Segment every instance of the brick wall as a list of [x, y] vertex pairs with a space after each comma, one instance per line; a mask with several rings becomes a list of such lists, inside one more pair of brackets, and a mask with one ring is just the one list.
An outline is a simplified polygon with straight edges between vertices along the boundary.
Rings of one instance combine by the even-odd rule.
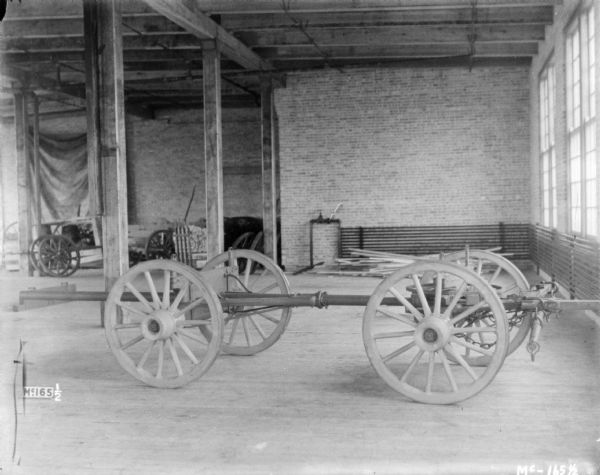
[[489, 224], [499, 222], [520, 223], [529, 221], [529, 69], [521, 65], [473, 68], [392, 68], [335, 70], [289, 74], [286, 88], [276, 91], [276, 104], [280, 127], [282, 243], [283, 263], [289, 267], [305, 265], [309, 260], [309, 220], [317, 217], [320, 209], [326, 218], [339, 202], [344, 203], [338, 214], [343, 226], [444, 225]]
[[[183, 219], [194, 185], [197, 189], [187, 221], [195, 222], [205, 217], [204, 148], [202, 110], [187, 111], [163, 111], [155, 121], [130, 120], [128, 133], [129, 187], [129, 222], [144, 225]], [[260, 172], [261, 150], [260, 113], [258, 108], [250, 109], [223, 109], [223, 116], [224, 216], [261, 216], [261, 197]]]

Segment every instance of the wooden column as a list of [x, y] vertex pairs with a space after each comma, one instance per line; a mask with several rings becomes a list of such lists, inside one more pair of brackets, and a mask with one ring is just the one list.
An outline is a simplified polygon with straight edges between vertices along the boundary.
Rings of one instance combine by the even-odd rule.
[[223, 195], [222, 131], [221, 96], [220, 55], [215, 41], [203, 41], [202, 46], [203, 70], [203, 93], [204, 123], [206, 202], [207, 250], [208, 259], [213, 257], [223, 252], [224, 230]]
[[20, 272], [26, 275], [33, 275], [33, 270], [30, 261], [28, 257], [29, 247], [31, 243], [31, 212], [29, 168], [28, 145], [27, 134], [28, 136], [28, 95], [21, 92], [14, 94], [16, 145], [17, 173], [18, 226], [19, 240], [19, 266]]
[[34, 238], [40, 237], [42, 220], [41, 211], [41, 188], [40, 165], [39, 138], [39, 102], [35, 94], [32, 95], [33, 111], [33, 141], [32, 145], [33, 159], [33, 192], [35, 216], [35, 221]]
[[99, 102], [99, 85], [98, 20], [98, 12], [96, 0], [84, 0], [83, 9], [85, 55], [86, 89], [87, 148], [88, 188], [88, 207], [90, 216], [98, 216], [102, 214], [102, 177], [100, 157], [101, 153], [100, 138], [101, 134]]
[[[90, 91], [89, 102], [93, 103], [88, 113], [92, 120], [91, 129], [88, 133], [94, 141], [95, 134], [99, 132], [99, 160], [102, 173], [102, 207], [103, 213], [102, 238], [105, 286], [108, 291], [116, 279], [128, 269], [128, 226], [126, 172], [126, 151], [124, 79], [122, 41], [121, 3], [119, 0], [104, 0], [98, 2], [94, 2], [97, 14], [97, 22], [95, 26], [89, 17], [84, 25], [93, 31], [86, 32], [89, 41], [97, 38], [98, 95], [95, 99], [93, 80], [94, 72], [93, 57], [87, 60], [90, 70], [86, 79], [92, 83], [86, 86]], [[85, 55], [90, 56], [96, 55], [92, 45]], [[95, 107], [97, 103], [99, 128], [96, 124]], [[89, 5], [86, 9], [89, 15], [93, 8]], [[97, 36], [93, 34], [94, 26], [97, 30]], [[98, 166], [92, 165], [97, 168], [91, 172], [94, 175]], [[90, 147], [97, 147], [93, 141]]]
[[277, 160], [276, 153], [277, 147], [274, 146], [274, 122], [273, 86], [270, 78], [264, 77], [261, 80], [261, 119], [262, 153], [261, 169], [262, 173], [262, 213], [263, 223], [264, 253], [277, 262], [277, 172]]

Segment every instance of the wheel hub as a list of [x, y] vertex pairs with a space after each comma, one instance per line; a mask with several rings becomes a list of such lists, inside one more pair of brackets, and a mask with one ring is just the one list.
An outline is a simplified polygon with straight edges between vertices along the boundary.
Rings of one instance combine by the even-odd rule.
[[142, 333], [146, 339], [154, 341], [159, 340], [165, 340], [171, 337], [174, 332], [176, 327], [176, 323], [170, 312], [163, 310], [157, 310], [147, 317], [142, 323]]
[[431, 316], [423, 319], [416, 329], [415, 334], [415, 342], [420, 349], [427, 351], [436, 351], [444, 347], [450, 338], [451, 334], [451, 325], [447, 320], [437, 317]]

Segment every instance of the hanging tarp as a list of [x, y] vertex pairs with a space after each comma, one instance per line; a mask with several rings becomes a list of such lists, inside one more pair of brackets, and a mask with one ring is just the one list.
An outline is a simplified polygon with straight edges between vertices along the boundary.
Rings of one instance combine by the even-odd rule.
[[[84, 134], [73, 137], [59, 137], [40, 134], [39, 139], [40, 181], [41, 221], [46, 222], [65, 220], [81, 216], [86, 216], [88, 212], [88, 184], [86, 135]], [[34, 176], [34, 150], [32, 133], [29, 137], [30, 143], [29, 152], [31, 179], [30, 183], [35, 183]]]

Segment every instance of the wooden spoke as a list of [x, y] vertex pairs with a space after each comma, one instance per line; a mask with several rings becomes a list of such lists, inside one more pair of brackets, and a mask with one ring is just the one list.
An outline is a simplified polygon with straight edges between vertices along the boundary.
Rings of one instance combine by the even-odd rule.
[[159, 297], [151, 275], [149, 271], [145, 271], [144, 274], [146, 280], [152, 297], [152, 304], [154, 308], [159, 309], [161, 304], [160, 298]]
[[140, 370], [142, 369], [150, 354], [152, 350], [155, 346], [157, 342], [156, 340], [152, 342], [144, 352], [140, 360], [136, 366], [137, 369]]
[[491, 327], [455, 327], [451, 330], [453, 334], [460, 334], [481, 333], [496, 333], [497, 331], [496, 327]]
[[450, 366], [447, 358], [444, 352], [439, 352], [442, 363], [449, 382], [450, 382], [453, 392], [458, 392], [458, 387], [454, 377]]
[[395, 288], [391, 287], [389, 290], [396, 299], [408, 310], [419, 320], [423, 319], [423, 314], [418, 310]]
[[207, 341], [198, 335], [196, 334], [191, 333], [187, 331], [182, 328], [178, 328], [178, 329], [176, 334], [184, 336], [188, 338], [204, 345], [207, 345]]
[[158, 360], [156, 378], [160, 379], [162, 378], [162, 374], [164, 362], [164, 341], [162, 340], [160, 341], [159, 342], [159, 349]]
[[188, 290], [187, 286], [183, 286], [178, 292], [175, 298], [169, 308], [172, 311], [177, 309], [181, 303], [181, 302], [185, 296]]
[[466, 290], [467, 286], [466, 282], [463, 282], [457, 292], [448, 306], [444, 312], [443, 317], [444, 318], [449, 318], [452, 313], [458, 302], [462, 297], [464, 293]]
[[248, 329], [247, 323], [247, 319], [245, 318], [243, 319], [242, 320], [242, 325], [245, 337], [246, 343], [247, 341], [247, 346], [251, 346]]
[[277, 325], [281, 322], [281, 320], [273, 317], [264, 312], [278, 311], [287, 308], [285, 307], [273, 307], [268, 309], [259, 309], [252, 311], [253, 310], [245, 311], [239, 314], [235, 314], [229, 319], [238, 318], [242, 318], [254, 316], [260, 316], [265, 319]]
[[385, 363], [386, 361], [386, 363], [404, 353], [412, 348], [416, 345], [414, 341], [413, 341], [394, 351], [386, 356], [382, 358]]
[[126, 282], [125, 286], [126, 286], [129, 291], [137, 298], [139, 302], [143, 304], [146, 309], [150, 312], [153, 312], [155, 309], [141, 293], [135, 288], [131, 282]]
[[413, 315], [403, 314], [395, 314], [390, 311], [382, 306], [376, 310], [380, 313], [388, 317], [403, 323], [412, 327], [416, 327], [417, 323], [413, 319]]
[[248, 318], [252, 324], [263, 340], [264, 340], [268, 337], [266, 335], [260, 326], [251, 315]]
[[434, 304], [434, 308], [433, 313], [438, 317], [441, 313], [441, 306], [443, 287], [442, 289], [443, 279], [439, 271], [436, 275], [435, 299]]
[[163, 288], [162, 308], [164, 309], [168, 309], [169, 308], [170, 300], [170, 288], [171, 280], [170, 278], [171, 274], [169, 270], [164, 270], [163, 279], [164, 279]]
[[374, 334], [373, 337], [376, 340], [380, 339], [397, 338], [412, 336], [414, 336], [415, 331], [401, 331], [397, 332], [391, 332]]
[[120, 301], [116, 302], [116, 306], [117, 305], [128, 312], [129, 312], [144, 318], [148, 316], [148, 313], [145, 313], [135, 307], [129, 303], [121, 302], [123, 301]]
[[480, 276], [482, 275], [483, 261], [482, 259], [477, 259], [476, 262], [477, 260], [476, 274]]
[[276, 282], [272, 282], [274, 283], [270, 284], [267, 286], [256, 291], [256, 293], [267, 293], [271, 290], [275, 289], [278, 287], [278, 283]]
[[183, 371], [179, 357], [172, 341], [172, 338], [170, 338], [166, 340], [166, 346], [167, 346], [172, 358], [174, 364], [178, 375], [181, 376], [183, 375]]
[[431, 315], [431, 310], [430, 308], [423, 290], [419, 276], [416, 274], [412, 274], [412, 279], [416, 289], [424, 313], [426, 317]]
[[428, 364], [427, 379], [425, 392], [429, 394], [431, 393], [433, 378], [435, 362], [435, 352], [429, 352], [429, 359]]
[[202, 297], [195, 300], [182, 309], [177, 310], [173, 315], [173, 318], [177, 318], [192, 310], [197, 307], [201, 304], [205, 302], [205, 299], [206, 298]]
[[494, 283], [499, 276], [502, 270], [502, 268], [501, 266], [497, 266], [497, 267], [493, 274], [488, 281], [488, 282], [490, 285]]
[[452, 358], [458, 362], [461, 365], [475, 382], [478, 378], [477, 376], [471, 367], [462, 357], [457, 350], [451, 346], [453, 345], [447, 345], [444, 350], [451, 354]]
[[140, 334], [140, 335], [137, 336], [133, 338], [121, 346], [121, 350], [125, 350], [138, 343], [143, 340], [144, 340], [144, 336]]
[[188, 320], [182, 319], [184, 320], [177, 320], [176, 324], [178, 328], [184, 327], [193, 327], [206, 326], [210, 326], [211, 324], [212, 323], [208, 320]]
[[140, 327], [140, 323], [139, 322], [137, 323], [132, 323], [118, 324], [113, 327], [117, 330], [127, 329], [138, 328]]
[[228, 342], [226, 342], [230, 345], [232, 344], [239, 321], [239, 319], [235, 319], [232, 325], [231, 333], [230, 333]]
[[409, 365], [409, 366], [405, 372], [400, 380], [401, 383], [404, 383], [408, 378], [408, 377], [412, 372], [421, 358], [424, 353], [424, 350], [419, 350], [417, 354], [414, 356]]
[[173, 335], [173, 340], [178, 343], [184, 352], [192, 362], [194, 364], [198, 364], [199, 362], [198, 360], [189, 347], [176, 333], [174, 334]]
[[252, 266], [252, 260], [248, 257], [246, 264], [246, 266], [244, 270], [244, 277], [243, 281], [244, 285], [248, 288], [249, 284], [249, 280], [251, 272]]

